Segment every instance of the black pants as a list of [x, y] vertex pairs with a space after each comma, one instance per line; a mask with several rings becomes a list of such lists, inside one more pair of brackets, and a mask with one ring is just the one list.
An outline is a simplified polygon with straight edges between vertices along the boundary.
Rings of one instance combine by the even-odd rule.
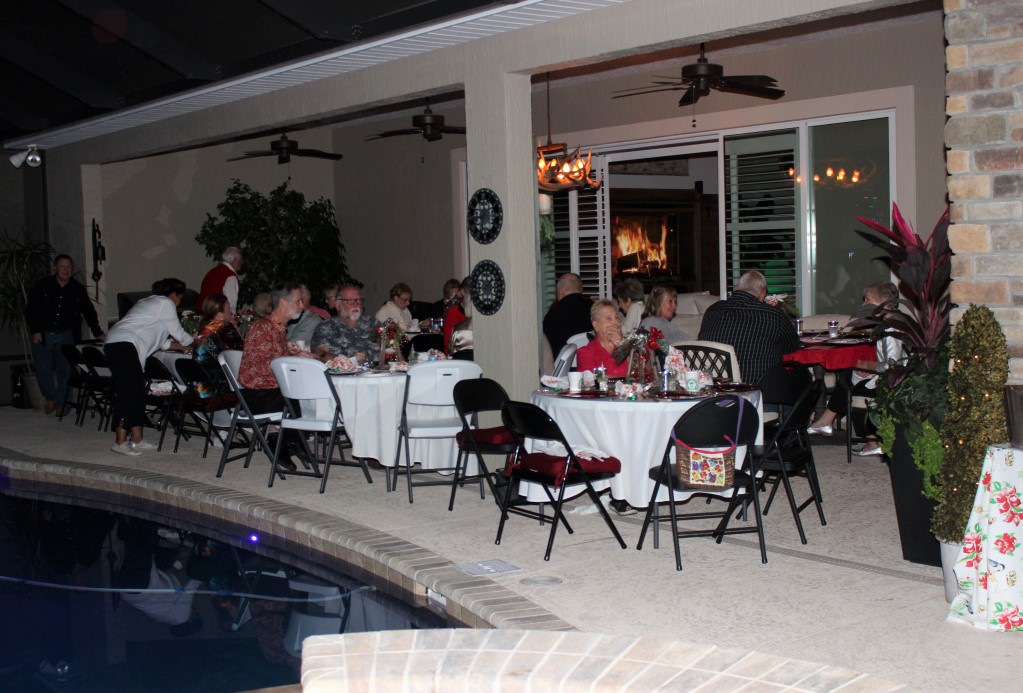
[[[827, 409], [843, 416], [847, 414], [847, 390], [845, 386], [843, 377], [839, 377], [827, 404]], [[852, 397], [860, 396], [875, 397], [875, 389], [868, 387], [869, 380], [864, 380], [854, 385], [851, 390]], [[868, 437], [876, 435], [876, 428], [868, 415], [865, 419], [863, 434]]]
[[144, 426], [145, 420], [145, 401], [146, 385], [143, 371], [135, 345], [129, 342], [115, 342], [104, 345], [104, 351], [111, 373], [114, 392], [113, 412], [111, 422], [112, 429], [122, 428], [127, 429]]

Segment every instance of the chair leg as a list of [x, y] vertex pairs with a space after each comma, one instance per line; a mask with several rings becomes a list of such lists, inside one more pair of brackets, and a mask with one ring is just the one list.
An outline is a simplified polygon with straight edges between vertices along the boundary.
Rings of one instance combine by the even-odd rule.
[[[456, 493], [459, 483], [461, 477], [464, 482], [463, 461], [463, 455], [467, 458], [469, 452], [460, 447], [456, 459], [456, 464], [451, 486], [451, 490], [448, 508], [449, 512], [453, 511], [453, 507]], [[481, 486], [481, 497], [482, 495], [482, 484]]]
[[408, 495], [410, 504], [413, 503], [412, 472], [412, 465], [410, 451], [410, 440], [406, 437], [405, 444], [406, 476], [408, 491]]
[[273, 486], [276, 473], [277, 473], [278, 461], [281, 448], [284, 443], [285, 429], [282, 427], [279, 431], [277, 440], [274, 451], [268, 483], [268, 488]]
[[[659, 470], [653, 491], [650, 498], [639, 538], [637, 545], [637, 550], [641, 550], [644, 543], [647, 530], [652, 521], [656, 521], [656, 499], [658, 495], [662, 477], [661, 471]], [[657, 536], [655, 532], [654, 538], [655, 550], [657, 547]], [[663, 462], [661, 468], [663, 471]]]
[[[548, 539], [544, 560], [549, 562], [558, 525], [559, 518], [563, 518], [562, 507], [566, 484], [562, 483], [559, 489], [558, 497], [554, 504], [554, 512], [555, 516]], [[598, 506], [602, 507], [598, 500]], [[571, 534], [571, 528], [567, 529]], [[566, 528], [568, 526], [566, 521]]]
[[595, 504], [599, 512], [617, 540], [622, 549], [626, 549], [626, 544], [604, 505], [600, 501], [599, 497], [595, 490], [587, 478], [586, 485], [588, 494]]
[[802, 524], [799, 510], [796, 503], [790, 479], [785, 468], [783, 463], [781, 469], [781, 480], [784, 486], [800, 539], [802, 544], [807, 544], [807, 540], [805, 534]]
[[[221, 458], [216, 475], [217, 478], [221, 478], [229, 456], [230, 450], [230, 444], [226, 444], [223, 446]], [[237, 428], [237, 413], [235, 412], [232, 418], [228, 433], [227, 440], [233, 440], [233, 438]], [[250, 439], [250, 450], [254, 441], [255, 440]]]
[[497, 535], [495, 541], [495, 545], [500, 545], [504, 527], [508, 517], [508, 509], [510, 505], [512, 492], [512, 488], [515, 482], [515, 476], [507, 476], [507, 482], [505, 490], [505, 499], [503, 504], [501, 504], [501, 515]]

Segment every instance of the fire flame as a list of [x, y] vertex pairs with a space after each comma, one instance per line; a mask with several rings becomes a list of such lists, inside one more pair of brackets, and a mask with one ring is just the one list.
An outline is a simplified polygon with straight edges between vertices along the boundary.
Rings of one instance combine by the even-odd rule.
[[629, 272], [641, 272], [646, 271], [650, 268], [663, 268], [667, 266], [666, 244], [668, 233], [668, 229], [665, 223], [661, 224], [659, 240], [651, 241], [648, 234], [638, 222], [616, 219], [613, 228], [614, 236], [611, 251], [612, 268], [616, 266], [616, 262], [619, 258], [636, 254], [638, 261], [638, 266], [633, 269], [623, 270]]

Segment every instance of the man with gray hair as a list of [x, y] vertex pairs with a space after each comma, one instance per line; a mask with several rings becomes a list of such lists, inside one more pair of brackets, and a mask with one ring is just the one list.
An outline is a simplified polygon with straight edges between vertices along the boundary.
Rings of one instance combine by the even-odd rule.
[[556, 300], [550, 307], [543, 320], [543, 332], [550, 344], [552, 355], [556, 357], [571, 336], [591, 330], [590, 313], [593, 301], [582, 293], [583, 285], [580, 276], [570, 272], [561, 275], [556, 284]]
[[767, 292], [767, 284], [764, 275], [758, 271], [748, 271], [741, 276], [730, 297], [709, 307], [704, 315], [698, 339], [719, 342], [731, 345], [736, 353], [743, 382], [754, 384], [772, 367], [783, 360], [784, 355], [796, 351], [799, 347], [799, 338], [791, 321], [784, 311], [764, 303]]
[[208, 296], [215, 294], [222, 294], [226, 296], [233, 311], [237, 312], [241, 308], [238, 304], [239, 290], [239, 284], [238, 273], [242, 266], [242, 249], [232, 246], [224, 250], [221, 257], [222, 262], [207, 272], [202, 281], [196, 307], [201, 312], [203, 303]]

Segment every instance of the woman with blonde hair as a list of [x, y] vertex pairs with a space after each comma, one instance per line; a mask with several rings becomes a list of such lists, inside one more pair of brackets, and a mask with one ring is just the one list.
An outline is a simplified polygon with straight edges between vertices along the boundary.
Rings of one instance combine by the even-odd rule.
[[659, 285], [652, 288], [645, 305], [643, 316], [640, 326], [646, 328], [655, 328], [661, 331], [667, 344], [674, 344], [678, 342], [692, 340], [693, 338], [674, 325], [671, 321], [674, 317], [677, 306], [677, 291], [672, 287], [664, 285]]

